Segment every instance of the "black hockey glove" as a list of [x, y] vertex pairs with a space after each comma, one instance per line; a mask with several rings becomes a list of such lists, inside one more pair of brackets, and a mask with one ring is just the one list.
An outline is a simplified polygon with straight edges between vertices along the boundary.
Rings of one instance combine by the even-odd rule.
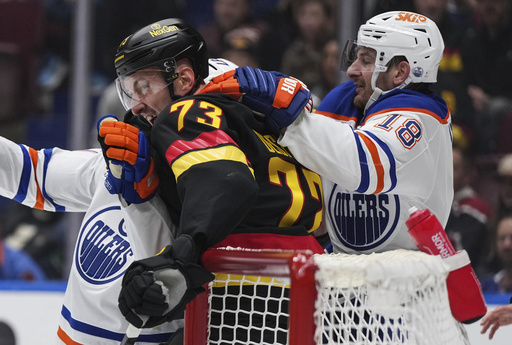
[[[192, 238], [187, 235], [180, 235], [173, 244], [166, 247], [161, 253], [156, 256], [133, 262], [127, 270], [123, 278], [122, 287], [118, 301], [119, 309], [129, 323], [139, 328], [150, 328], [175, 319], [182, 317], [187, 304], [204, 291], [203, 285], [214, 279], [214, 275], [195, 262], [196, 254], [196, 247]], [[149, 317], [145, 324], [139, 315], [145, 315]]]

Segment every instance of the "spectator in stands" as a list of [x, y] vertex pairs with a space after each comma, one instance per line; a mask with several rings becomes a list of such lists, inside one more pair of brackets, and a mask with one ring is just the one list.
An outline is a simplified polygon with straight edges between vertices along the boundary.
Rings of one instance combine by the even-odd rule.
[[494, 246], [495, 252], [501, 266], [500, 270], [485, 278], [481, 279], [482, 292], [497, 293], [512, 292], [512, 213], [509, 213], [499, 220], [497, 227], [492, 231], [495, 231], [493, 244]]
[[252, 45], [251, 52], [255, 61], [263, 68], [272, 70], [276, 70], [279, 66], [277, 63], [281, 60], [281, 56], [284, 49], [282, 40], [283, 36], [278, 30], [277, 32], [270, 30], [270, 25], [265, 21], [251, 14], [256, 6], [251, 0], [214, 0], [213, 4], [214, 18], [213, 22], [206, 23], [198, 26], [198, 30], [204, 38], [207, 44], [210, 57], [222, 57], [226, 49], [226, 43], [229, 45], [233, 37], [243, 35]]
[[437, 82], [433, 89], [433, 91], [439, 94], [446, 102], [451, 113], [453, 123], [461, 125], [474, 134], [476, 127], [475, 121], [475, 112], [467, 92], [467, 86], [464, 82], [464, 74], [461, 53], [461, 46], [466, 30], [465, 24], [460, 22], [452, 12], [450, 12], [449, 0], [412, 0], [413, 11], [422, 14], [431, 19], [436, 23], [443, 37], [445, 48], [443, 54], [443, 58], [439, 66]]
[[[473, 267], [478, 274], [485, 255], [482, 244], [486, 243], [488, 235], [488, 223], [491, 213], [491, 206], [481, 197], [476, 193], [471, 184], [474, 171], [470, 158], [467, 152], [460, 146], [454, 144], [453, 151], [453, 169], [454, 199], [446, 227], [446, 232], [450, 238], [456, 250], [460, 250], [465, 249], [469, 256]], [[454, 132], [460, 129], [454, 125]]]
[[476, 126], [478, 128], [477, 149], [479, 153], [505, 152], [511, 148], [498, 146], [500, 139], [501, 124], [504, 116], [512, 111], [512, 70], [510, 66], [512, 62], [512, 37], [510, 33], [512, 29], [512, 0], [476, 0], [474, 12], [477, 17], [477, 24], [468, 29], [461, 49], [461, 53], [464, 69], [465, 82], [468, 86], [468, 92], [473, 106], [477, 113]]
[[507, 215], [512, 213], [512, 154], [509, 154], [502, 157], [498, 162], [496, 172], [496, 197], [493, 205], [492, 216], [489, 223], [489, 229], [491, 230], [490, 239], [485, 250], [487, 254], [486, 254], [482, 273], [486, 274], [498, 271], [501, 267], [494, 243], [493, 232], [498, 227], [498, 223]]
[[4, 234], [6, 241], [29, 255], [38, 265], [42, 270], [46, 278], [52, 280], [57, 280], [66, 279], [68, 272], [65, 263], [65, 251], [67, 226], [67, 222], [63, 212], [49, 212], [41, 209], [29, 208], [16, 202], [12, 202], [6, 211], [10, 215], [4, 224]]
[[280, 71], [286, 74], [297, 78], [305, 83], [311, 89], [315, 88], [321, 83], [322, 67], [322, 52], [327, 42], [334, 36], [335, 20], [334, 16], [335, 10], [331, 7], [332, 2], [328, 0], [297, 0], [292, 3], [293, 17], [298, 28], [298, 35], [284, 53], [282, 58]]
[[[321, 100], [327, 93], [333, 89], [340, 83], [341, 77], [340, 65], [341, 53], [342, 48], [337, 38], [331, 38], [324, 46], [322, 50], [321, 75], [320, 74], [321, 79], [319, 83], [311, 88], [311, 92]], [[320, 103], [316, 103], [317, 106]]]
[[495, 333], [499, 328], [498, 327], [512, 324], [512, 303], [507, 305], [503, 305], [499, 306], [494, 310], [487, 314], [482, 320], [480, 324], [482, 327], [481, 334], [485, 334], [490, 327], [489, 335], [489, 339], [492, 339]]
[[237, 28], [227, 33], [224, 38], [224, 43], [220, 57], [224, 58], [234, 63], [239, 66], [250, 66], [256, 68], [260, 67], [257, 50], [261, 37], [261, 31], [253, 27], [245, 27], [241, 28]]
[[[493, 218], [497, 220], [501, 219], [505, 214], [512, 212], [512, 154], [507, 154], [498, 161], [497, 170], [496, 169], [497, 175], [498, 191], [495, 206], [494, 204]], [[497, 221], [495, 221], [491, 224], [492, 228], [497, 226]]]
[[199, 29], [206, 42], [211, 56], [219, 56], [222, 50], [225, 34], [236, 28], [247, 25], [252, 25], [250, 0], [214, 0], [213, 11], [214, 9], [214, 22], [205, 24], [199, 27]]
[[21, 250], [14, 248], [4, 241], [1, 227], [0, 229], [0, 280], [14, 280], [37, 281], [45, 280], [45, 276], [44, 273], [37, 263], [33, 260], [31, 256]]

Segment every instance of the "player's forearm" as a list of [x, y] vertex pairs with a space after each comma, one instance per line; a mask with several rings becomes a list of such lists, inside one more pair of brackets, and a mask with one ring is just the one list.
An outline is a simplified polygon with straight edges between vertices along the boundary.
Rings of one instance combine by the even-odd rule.
[[0, 137], [0, 191], [0, 195], [19, 202], [29, 207], [53, 211], [85, 211], [90, 203], [97, 180], [102, 177], [94, 172], [95, 165], [91, 162], [96, 153], [90, 151], [71, 151], [61, 150], [57, 148], [36, 150], [25, 145], [18, 145], [4, 138]]
[[342, 185], [347, 189], [352, 190], [356, 190], [360, 184], [361, 180], [361, 175], [360, 160], [358, 156], [360, 151], [357, 145], [355, 135], [353, 129], [347, 124], [319, 115], [307, 113], [302, 115], [291, 125], [286, 130], [286, 131], [279, 141], [280, 145], [288, 147], [294, 156], [301, 164], [314, 171], [323, 177]]
[[0, 137], [0, 195], [7, 198], [12, 199], [16, 196], [19, 188], [23, 170], [24, 162], [22, 150], [20, 146], [5, 138]]

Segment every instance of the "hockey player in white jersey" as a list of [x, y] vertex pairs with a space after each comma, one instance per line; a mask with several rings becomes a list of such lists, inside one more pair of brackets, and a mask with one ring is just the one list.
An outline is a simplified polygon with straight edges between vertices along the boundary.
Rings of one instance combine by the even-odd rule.
[[[171, 231], [172, 223], [159, 196], [149, 197], [142, 203], [128, 205], [119, 195], [111, 194], [105, 187], [107, 172], [105, 160], [100, 149], [68, 151], [57, 148], [36, 150], [0, 137], [0, 171], [0, 195], [17, 201], [29, 207], [55, 212], [85, 212], [74, 251], [72, 263], [58, 327], [56, 326], [57, 344], [118, 345], [124, 337], [128, 324], [117, 305], [123, 275], [126, 269], [134, 260], [152, 256], [172, 241]], [[182, 319], [151, 329], [143, 329], [136, 343], [142, 345], [165, 343], [177, 329], [183, 327]], [[209, 78], [235, 68], [234, 64], [222, 59], [209, 59]]]
[[429, 90], [428, 85], [436, 82], [438, 68], [444, 49], [443, 39], [435, 23], [426, 17], [411, 12], [389, 12], [373, 17], [360, 27], [356, 41], [348, 44], [344, 54], [348, 66], [347, 74], [351, 81], [340, 85], [327, 95], [314, 114], [309, 113], [301, 116], [287, 128], [279, 143], [288, 147], [300, 162], [322, 176], [325, 206], [325, 221], [335, 252], [360, 253], [380, 252], [400, 248], [417, 250], [409, 235], [405, 222], [409, 216], [408, 211], [413, 205], [420, 209], [429, 208], [445, 226], [453, 198], [451, 117], [445, 102]]
[[[338, 86], [327, 95], [314, 113], [305, 110], [297, 119], [285, 117], [290, 114], [264, 110], [266, 106], [257, 99], [246, 105], [267, 114], [266, 122], [271, 130], [285, 129], [279, 139], [279, 144], [287, 146], [300, 163], [322, 176], [324, 196], [324, 223], [329, 233], [335, 252], [356, 253], [380, 252], [399, 248], [417, 250], [408, 233], [405, 222], [409, 216], [408, 211], [412, 206], [422, 209], [429, 208], [445, 226], [453, 199], [451, 117], [445, 102], [429, 90], [429, 85], [436, 82], [438, 68], [444, 49], [443, 39], [435, 23], [424, 16], [415, 13], [398, 11], [377, 15], [360, 26], [356, 42], [349, 42], [343, 54], [347, 75], [351, 80]], [[239, 67], [235, 75], [246, 95], [260, 96], [264, 90], [275, 88], [275, 80], [270, 72]], [[218, 87], [231, 86], [234, 81], [217, 78]]]
[[[126, 269], [134, 259], [152, 255], [161, 248], [161, 244], [170, 241], [170, 220], [158, 196], [141, 205], [122, 206], [118, 196], [109, 194], [104, 185], [106, 166], [101, 150], [68, 151], [57, 148], [36, 150], [24, 145], [18, 145], [0, 136], [0, 191], [2, 196], [15, 200], [29, 207], [58, 212], [85, 212], [74, 251], [72, 263], [57, 332], [57, 344], [119, 344], [128, 325], [117, 306], [121, 279]], [[166, 341], [181, 324], [176, 323], [145, 331], [140, 338], [140, 344], [156, 344]], [[139, 240], [132, 240], [130, 232], [137, 236]], [[150, 237], [146, 234], [149, 230], [153, 231]]]

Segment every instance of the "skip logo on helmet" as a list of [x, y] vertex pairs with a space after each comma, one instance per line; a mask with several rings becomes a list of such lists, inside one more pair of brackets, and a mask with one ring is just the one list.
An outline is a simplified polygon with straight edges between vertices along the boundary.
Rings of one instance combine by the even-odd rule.
[[412, 22], [416, 23], [425, 22], [427, 21], [427, 18], [424, 16], [418, 14], [407, 12], [400, 12], [395, 19], [395, 20], [400, 21]]

